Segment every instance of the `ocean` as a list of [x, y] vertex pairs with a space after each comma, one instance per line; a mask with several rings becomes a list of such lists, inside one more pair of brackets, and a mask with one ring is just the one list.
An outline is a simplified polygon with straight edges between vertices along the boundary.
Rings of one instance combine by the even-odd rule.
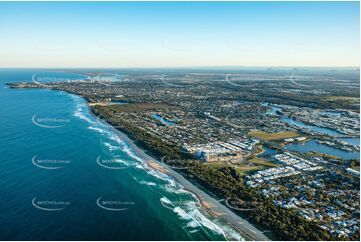
[[230, 233], [237, 239], [243, 239], [222, 222], [210, 216], [201, 208], [197, 199], [171, 177], [151, 168], [122, 140], [106, 125], [90, 114], [84, 98], [63, 92], [43, 89], [10, 89], [5, 83], [30, 82], [35, 77], [38, 82], [73, 80], [82, 79], [87, 77], [74, 73], [29, 69], [0, 69], [0, 151], [1, 155], [0, 168], [0, 240], [226, 240]]

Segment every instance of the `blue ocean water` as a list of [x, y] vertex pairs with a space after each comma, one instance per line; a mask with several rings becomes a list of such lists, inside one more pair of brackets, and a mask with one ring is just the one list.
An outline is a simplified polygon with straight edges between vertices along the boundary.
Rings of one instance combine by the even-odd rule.
[[85, 76], [64, 72], [27, 69], [0, 69], [0, 151], [1, 155], [0, 166], [0, 240], [225, 240], [224, 234], [233, 234], [236, 238], [242, 239], [220, 221], [209, 216], [200, 208], [196, 198], [185, 190], [170, 177], [149, 168], [145, 162], [137, 156], [127, 144], [116, 136], [109, 128], [90, 114], [85, 101], [80, 97], [63, 92], [41, 89], [12, 89], [4, 84], [31, 80], [34, 74], [39, 82], [69, 79], [81, 79]]

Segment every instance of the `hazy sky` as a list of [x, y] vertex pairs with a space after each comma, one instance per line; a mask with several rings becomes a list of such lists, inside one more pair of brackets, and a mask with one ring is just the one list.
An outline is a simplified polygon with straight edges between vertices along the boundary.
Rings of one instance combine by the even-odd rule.
[[84, 2], [71, 3], [67, 2], [56, 2], [48, 3], [0, 2], [0, 67], [164, 67], [183, 66], [358, 66], [360, 49], [359, 2], [225, 2], [221, 3], [209, 2], [194, 3], [162, 2], [153, 3], [139, 2], [110, 2], [106, 3]]

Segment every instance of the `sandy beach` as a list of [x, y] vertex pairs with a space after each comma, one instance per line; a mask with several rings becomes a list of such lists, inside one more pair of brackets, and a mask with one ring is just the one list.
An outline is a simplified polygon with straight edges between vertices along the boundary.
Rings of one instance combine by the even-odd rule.
[[[237, 230], [242, 236], [246, 240], [267, 241], [271, 240], [261, 231], [251, 224], [246, 220], [237, 215], [231, 210], [217, 200], [208, 195], [208, 194], [187, 180], [182, 175], [175, 171], [165, 164], [161, 162], [147, 154], [132, 141], [127, 135], [115, 128], [104, 120], [100, 121], [109, 126], [111, 130], [132, 149], [136, 155], [143, 159], [151, 168], [159, 171], [172, 177], [188, 191], [194, 194], [199, 200], [202, 206], [210, 215], [218, 218], [224, 221]], [[89, 105], [89, 110], [92, 115], [96, 117], [92, 111]]]

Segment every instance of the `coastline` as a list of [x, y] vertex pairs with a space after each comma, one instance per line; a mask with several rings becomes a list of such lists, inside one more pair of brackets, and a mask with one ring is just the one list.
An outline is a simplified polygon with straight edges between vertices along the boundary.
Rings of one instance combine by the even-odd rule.
[[93, 112], [88, 100], [80, 95], [86, 102], [90, 114], [101, 122], [106, 125], [122, 140], [130, 147], [135, 154], [141, 158], [152, 168], [172, 177], [187, 191], [195, 195], [199, 200], [202, 206], [210, 215], [223, 220], [238, 231], [245, 240], [266, 241], [270, 241], [271, 239], [267, 237], [264, 233], [251, 224], [246, 220], [236, 214], [230, 209], [214, 198], [213, 198], [200, 188], [189, 181], [179, 173], [169, 167], [169, 166], [146, 153], [144, 150], [137, 146], [133, 140], [129, 138], [126, 134], [117, 129], [103, 119], [99, 119]]

